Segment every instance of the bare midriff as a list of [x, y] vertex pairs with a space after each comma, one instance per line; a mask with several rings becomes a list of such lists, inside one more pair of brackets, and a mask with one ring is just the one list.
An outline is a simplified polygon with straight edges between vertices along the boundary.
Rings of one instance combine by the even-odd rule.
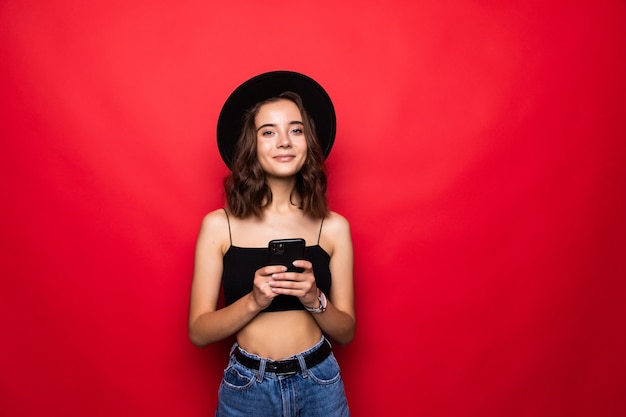
[[322, 333], [315, 320], [309, 312], [301, 310], [294, 310], [290, 311], [261, 313], [237, 333], [237, 341], [240, 347], [250, 353], [266, 358], [274, 360], [284, 359], [309, 349], [320, 341]]

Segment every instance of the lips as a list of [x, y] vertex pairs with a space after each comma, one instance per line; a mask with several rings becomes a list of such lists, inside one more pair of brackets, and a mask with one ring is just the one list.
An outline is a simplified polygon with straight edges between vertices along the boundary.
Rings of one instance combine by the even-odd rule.
[[284, 154], [280, 155], [277, 155], [272, 158], [274, 159], [281, 162], [288, 162], [294, 159], [295, 157], [294, 155]]

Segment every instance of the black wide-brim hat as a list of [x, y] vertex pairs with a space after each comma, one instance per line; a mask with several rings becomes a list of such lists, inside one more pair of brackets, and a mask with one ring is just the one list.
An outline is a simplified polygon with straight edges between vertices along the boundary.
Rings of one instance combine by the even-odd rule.
[[286, 91], [297, 93], [302, 99], [304, 107], [314, 123], [318, 141], [325, 159], [329, 155], [334, 141], [336, 130], [336, 117], [333, 104], [329, 96], [322, 86], [310, 77], [300, 73], [289, 71], [273, 71], [258, 75], [248, 80], [235, 89], [227, 99], [219, 115], [217, 127], [217, 139], [220, 155], [228, 167], [232, 169], [235, 148], [242, 132], [245, 113], [259, 102], [275, 97]]

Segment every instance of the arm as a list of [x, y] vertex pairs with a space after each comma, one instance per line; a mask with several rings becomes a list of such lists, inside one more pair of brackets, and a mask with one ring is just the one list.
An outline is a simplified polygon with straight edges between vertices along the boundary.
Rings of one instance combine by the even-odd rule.
[[[324, 223], [324, 228], [323, 238], [327, 243], [331, 257], [330, 266], [332, 281], [331, 293], [327, 294], [328, 300], [326, 311], [322, 313], [312, 315], [323, 332], [329, 337], [340, 344], [347, 344], [354, 338], [356, 323], [354, 305], [353, 276], [353, 250], [349, 224], [346, 219], [334, 212]], [[319, 307], [318, 291], [315, 281], [312, 265], [308, 260], [294, 261], [294, 265], [304, 268], [304, 273], [279, 273], [274, 275], [270, 284], [275, 293], [297, 296], [304, 305], [310, 307]]]
[[[330, 267], [332, 278], [331, 294], [328, 295], [328, 301], [326, 311], [321, 314], [312, 314], [323, 332], [338, 343], [344, 345], [348, 343], [354, 338], [356, 325], [354, 302], [353, 275], [353, 249], [349, 223], [345, 218], [333, 212], [332, 221], [325, 222], [325, 233], [332, 241], [332, 249]], [[317, 307], [319, 303], [316, 299], [314, 303], [306, 304], [311, 307]]]
[[191, 290], [189, 321], [189, 337], [195, 345], [202, 346], [219, 341], [236, 333], [248, 323], [264, 308], [270, 303], [272, 298], [276, 296], [267, 285], [263, 289], [262, 283], [268, 280], [267, 275], [277, 272], [284, 272], [281, 266], [268, 267], [260, 269], [255, 275], [254, 290], [234, 303], [217, 311], [217, 306], [221, 285], [221, 279], [223, 266], [223, 256], [229, 245], [228, 225], [224, 212], [220, 209], [206, 215], [202, 223], [196, 246], [194, 272]]

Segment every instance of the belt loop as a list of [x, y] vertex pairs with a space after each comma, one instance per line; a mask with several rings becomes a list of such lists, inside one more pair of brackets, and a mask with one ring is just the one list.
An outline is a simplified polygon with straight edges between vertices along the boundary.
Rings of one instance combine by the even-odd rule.
[[308, 376], [308, 368], [306, 364], [306, 362], [303, 356], [304, 355], [298, 354], [296, 357], [299, 363], [301, 371], [301, 374], [303, 378], [307, 378]]
[[257, 382], [261, 383], [264, 377], [266, 365], [267, 362], [265, 358], [260, 358], [259, 371], [258, 369], [257, 378]]
[[232, 356], [235, 350], [236, 349], [238, 348], [238, 344], [236, 343], [234, 343], [230, 349], [229, 356]]

